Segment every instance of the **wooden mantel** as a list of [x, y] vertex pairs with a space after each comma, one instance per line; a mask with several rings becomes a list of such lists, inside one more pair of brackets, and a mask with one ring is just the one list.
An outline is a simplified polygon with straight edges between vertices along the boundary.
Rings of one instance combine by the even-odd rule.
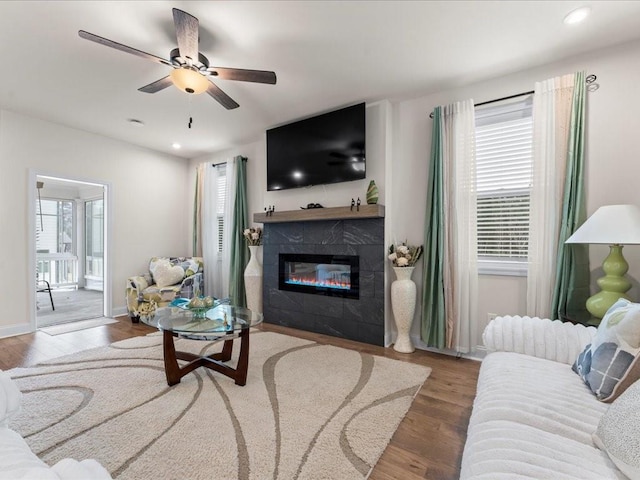
[[360, 205], [359, 210], [355, 207], [335, 207], [285, 211], [276, 211], [267, 216], [266, 212], [253, 214], [253, 219], [254, 223], [276, 223], [306, 221], [338, 220], [351, 219], [381, 218], [385, 216], [385, 209], [384, 205], [377, 204], [371, 205]]

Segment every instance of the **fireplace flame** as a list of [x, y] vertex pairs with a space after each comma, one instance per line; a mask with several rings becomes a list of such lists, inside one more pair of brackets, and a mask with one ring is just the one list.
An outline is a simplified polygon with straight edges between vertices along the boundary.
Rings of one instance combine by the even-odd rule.
[[312, 276], [305, 276], [293, 275], [284, 282], [286, 283], [296, 285], [309, 286], [323, 288], [330, 288], [337, 289], [350, 290], [351, 286], [349, 281], [342, 281], [330, 279], [319, 280]]

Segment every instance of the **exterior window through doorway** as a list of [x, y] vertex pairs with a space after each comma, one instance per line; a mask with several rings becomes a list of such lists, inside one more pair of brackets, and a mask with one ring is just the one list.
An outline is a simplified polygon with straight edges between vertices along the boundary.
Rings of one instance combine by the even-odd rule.
[[103, 199], [85, 201], [85, 288], [99, 290], [103, 290], [104, 260], [104, 203]]
[[77, 269], [75, 253], [74, 236], [74, 202], [66, 200], [42, 199], [38, 207], [36, 222], [37, 230], [36, 242], [39, 279], [48, 281], [52, 287], [77, 285]]

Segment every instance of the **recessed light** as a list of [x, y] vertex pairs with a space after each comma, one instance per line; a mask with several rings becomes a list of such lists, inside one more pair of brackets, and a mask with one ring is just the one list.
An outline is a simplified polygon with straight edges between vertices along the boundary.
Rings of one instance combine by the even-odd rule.
[[130, 118], [126, 120], [128, 121], [127, 122], [134, 126], [140, 127], [144, 127], [144, 122], [138, 119]]
[[180, 149], [181, 147], [182, 146], [178, 143], [175, 143], [175, 141], [172, 145], [173, 148], [176, 149]]
[[294, 171], [292, 175], [293, 175], [294, 178], [298, 179], [302, 178], [303, 174], [299, 171]]
[[563, 21], [566, 24], [571, 25], [579, 23], [583, 21], [587, 18], [591, 11], [591, 7], [582, 7], [572, 11], [566, 15]]

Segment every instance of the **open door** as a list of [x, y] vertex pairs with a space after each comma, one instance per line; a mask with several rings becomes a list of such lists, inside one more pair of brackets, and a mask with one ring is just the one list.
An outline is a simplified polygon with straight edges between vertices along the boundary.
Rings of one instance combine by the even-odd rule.
[[36, 324], [38, 328], [103, 317], [105, 313], [105, 210], [105, 186], [61, 178], [37, 176], [36, 223]]

